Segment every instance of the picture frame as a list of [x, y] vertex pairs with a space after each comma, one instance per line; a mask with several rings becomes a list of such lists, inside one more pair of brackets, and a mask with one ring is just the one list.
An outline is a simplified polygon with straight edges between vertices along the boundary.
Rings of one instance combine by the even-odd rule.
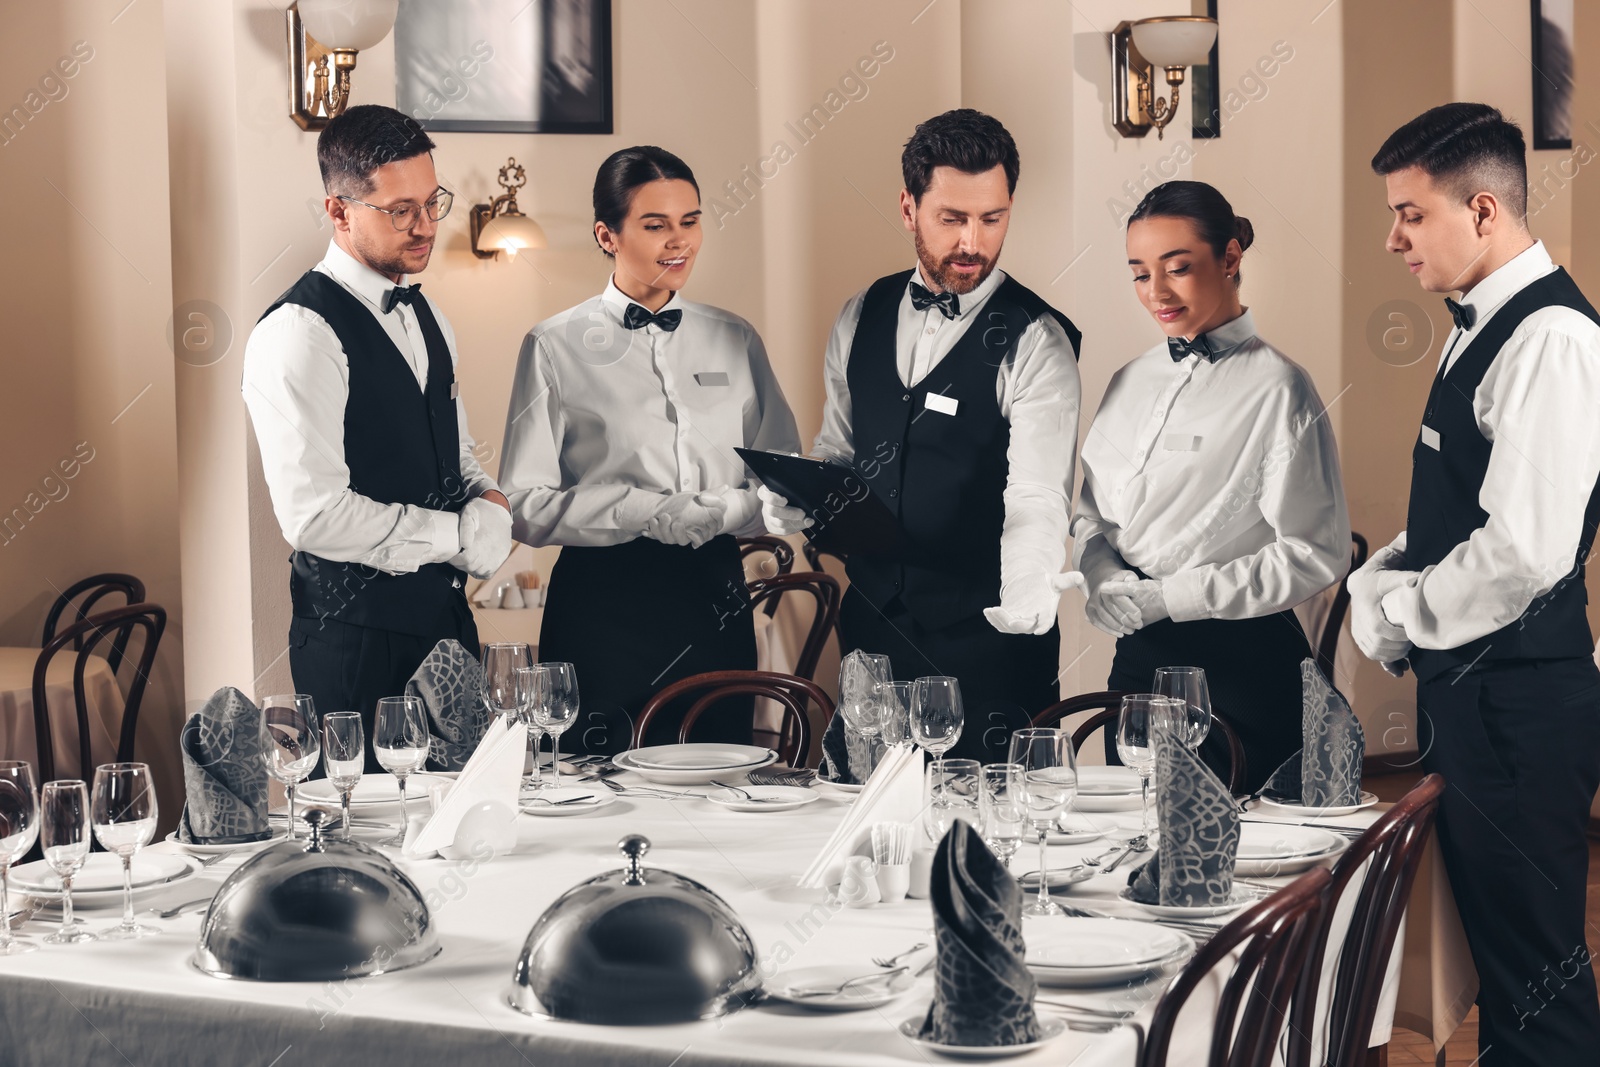
[[1532, 25], [1531, 71], [1533, 95], [1533, 149], [1572, 149], [1571, 116], [1575, 0], [1530, 0]]
[[[1212, 44], [1207, 63], [1192, 67], [1190, 71], [1191, 91], [1191, 136], [1196, 139], [1208, 139], [1221, 137], [1222, 115], [1219, 70], [1219, 36]], [[1207, 0], [1206, 15], [1215, 20], [1218, 16], [1218, 0]]]

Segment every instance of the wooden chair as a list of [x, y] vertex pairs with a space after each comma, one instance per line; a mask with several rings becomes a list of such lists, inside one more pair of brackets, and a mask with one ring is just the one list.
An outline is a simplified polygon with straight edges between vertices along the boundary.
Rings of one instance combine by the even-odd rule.
[[[1337, 585], [1329, 613], [1322, 629], [1316, 653], [1316, 662], [1325, 677], [1331, 681], [1334, 677], [1335, 660], [1341, 628], [1350, 603], [1350, 592], [1342, 578]], [[1354, 571], [1364, 564], [1368, 557], [1368, 543], [1362, 534], [1352, 532], [1352, 558], [1350, 572]]]
[[[1075, 752], [1099, 729], [1115, 730], [1122, 699], [1127, 694], [1121, 691], [1100, 691], [1083, 694], [1060, 701], [1034, 716], [1032, 724], [1036, 727], [1057, 726], [1069, 716], [1085, 711], [1100, 709], [1072, 733], [1072, 745]], [[1213, 727], [1226, 741], [1229, 757], [1228, 788], [1237, 794], [1243, 787], [1247, 772], [1247, 760], [1242, 744], [1233, 728], [1214, 710], [1212, 721]]]
[[700, 694], [685, 713], [679, 733], [679, 743], [688, 741], [694, 727], [708, 708], [729, 697], [752, 696], [769, 698], [782, 706], [783, 718], [776, 747], [780, 760], [794, 767], [802, 766], [810, 749], [812, 730], [806, 708], [808, 702], [817, 706], [824, 727], [834, 714], [834, 704], [824, 691], [809, 679], [775, 672], [749, 671], [719, 671], [690, 676], [666, 687], [646, 701], [635, 726], [634, 745], [641, 744], [651, 722], [662, 708], [689, 694]]
[[[802, 545], [802, 550], [811, 569], [816, 572], [829, 573], [826, 564], [827, 559], [835, 560], [838, 573], [843, 574], [848, 562], [846, 555], [818, 548], [813, 542], [808, 540]], [[835, 622], [835, 627], [840, 645], [841, 655], [844, 650], [843, 636]]]
[[811, 625], [795, 663], [795, 674], [807, 679], [813, 676], [830, 632], [836, 628], [842, 593], [838, 580], [822, 572], [795, 572], [754, 580], [748, 584], [752, 610], [769, 603], [773, 603], [787, 591], [800, 591], [812, 596], [816, 608]]
[[[1242, 913], [1201, 947], [1158, 1002], [1139, 1063], [1143, 1067], [1167, 1067], [1175, 1023], [1190, 996], [1216, 969], [1228, 972], [1213, 1021], [1209, 1051], [1204, 1063], [1211, 1067], [1267, 1067], [1272, 1061], [1279, 1033], [1289, 1011], [1331, 879], [1328, 870], [1313, 869]], [[1184, 1064], [1200, 1062], [1190, 1047], [1179, 1053]]]
[[[793, 547], [785, 540], [776, 536], [763, 534], [738, 539], [741, 561], [747, 560], [752, 556], [764, 554], [771, 556], [771, 569], [763, 565], [760, 572], [762, 579], [790, 573], [794, 563], [795, 555]], [[781, 597], [781, 593], [766, 600], [765, 611], [770, 618], [774, 615]]]
[[[47, 646], [56, 635], [56, 628], [64, 612], [70, 607], [74, 608], [72, 623], [81, 622], [91, 614], [95, 605], [106, 596], [116, 593], [123, 597], [126, 606], [145, 602], [145, 587], [141, 580], [132, 575], [112, 572], [91, 576], [73, 584], [57, 598], [46, 617], [40, 648]], [[118, 671], [125, 651], [126, 633], [112, 646], [106, 658], [113, 673]], [[83, 599], [74, 607], [73, 602], [81, 595]]]
[[[1415, 877], [1446, 784], [1441, 775], [1429, 774], [1350, 845], [1334, 866], [1320, 921], [1314, 932], [1290, 1016], [1289, 1043], [1284, 1062], [1290, 1067], [1361, 1067], [1367, 1061], [1368, 1045], [1389, 961]], [[1312, 1039], [1321, 979], [1329, 950], [1338, 954], [1326, 1024], [1326, 1052], [1316, 1059]], [[1328, 945], [1337, 905], [1358, 875], [1362, 875], [1343, 943]]]
[[113, 650], [125, 650], [134, 630], [143, 630], [144, 641], [124, 703], [116, 761], [125, 763], [133, 759], [137, 717], [166, 621], [166, 612], [159, 604], [137, 603], [83, 618], [47, 641], [35, 664], [32, 685], [40, 783], [56, 778], [53, 734], [47, 695], [47, 677], [51, 660], [64, 649], [72, 646], [76, 655], [73, 684], [80, 757], [80, 774], [92, 775], [95, 765], [91, 751], [91, 736], [84, 673], [97, 647], [108, 639]]

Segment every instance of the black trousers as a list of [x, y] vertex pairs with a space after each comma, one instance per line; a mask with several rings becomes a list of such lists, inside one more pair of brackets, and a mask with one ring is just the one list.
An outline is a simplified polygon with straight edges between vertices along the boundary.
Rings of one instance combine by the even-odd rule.
[[1600, 782], [1600, 671], [1585, 659], [1513, 661], [1448, 673], [1418, 686], [1419, 739], [1425, 768], [1447, 779], [1437, 822], [1438, 838], [1479, 977], [1479, 1039], [1482, 1067], [1574, 1067], [1600, 1062], [1600, 1004], [1587, 946], [1585, 912], [1589, 852], [1586, 837], [1590, 806]]
[[[465, 596], [459, 590], [428, 635], [415, 635], [360, 626], [328, 619], [293, 617], [289, 637], [290, 668], [297, 692], [311, 695], [318, 714], [349, 709], [361, 713], [366, 740], [366, 772], [382, 772], [371, 748], [377, 701], [383, 697], [403, 695], [405, 685], [426, 656], [440, 640], [455, 639], [475, 657], [480, 654], [478, 631]], [[324, 773], [320, 762], [311, 777], [322, 777]]]
[[[719, 670], [753, 670], [757, 664], [754, 625], [736, 540], [723, 534], [697, 549], [641, 538], [611, 547], [563, 547], [551, 574], [540, 636], [540, 660], [574, 663], [580, 691], [580, 722], [561, 738], [561, 752], [614, 754], [629, 747], [633, 726], [646, 701], [660, 689], [690, 675]], [[697, 725], [692, 740], [750, 744], [753, 700], [737, 697], [712, 707]], [[656, 717], [644, 741], [646, 745], [676, 743], [685, 705], [680, 702]]]
[[966, 717], [961, 736], [946, 756], [1001, 763], [1007, 759], [1011, 731], [1028, 726], [1033, 716], [1059, 699], [1060, 630], [1053, 628], [1045, 635], [1008, 635], [995, 630], [981, 614], [945, 627], [933, 628], [922, 626], [895, 597], [881, 611], [853, 587], [844, 594], [840, 618], [843, 652], [857, 650], [888, 655], [896, 681], [909, 681], [932, 674], [958, 678]]
[[[1214, 712], [1220, 712], [1237, 733], [1246, 753], [1245, 790], [1252, 792], [1285, 760], [1302, 746], [1302, 695], [1301, 662], [1312, 653], [1303, 630], [1292, 611], [1245, 620], [1206, 619], [1180, 623], [1165, 619], [1118, 639], [1107, 689], [1149, 693], [1157, 667], [1193, 666], [1205, 669]], [[1202, 758], [1226, 783], [1229, 751], [1219, 731], [1213, 730], [1201, 747]], [[1114, 728], [1105, 730], [1107, 762], [1117, 763]]]

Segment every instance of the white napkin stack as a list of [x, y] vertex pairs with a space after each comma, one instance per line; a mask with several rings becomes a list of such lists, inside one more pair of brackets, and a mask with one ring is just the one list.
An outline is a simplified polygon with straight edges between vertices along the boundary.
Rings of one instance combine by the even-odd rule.
[[866, 840], [870, 840], [872, 825], [881, 822], [917, 823], [920, 819], [924, 803], [924, 761], [921, 751], [908, 742], [889, 747], [846, 813], [838, 828], [798, 882], [802, 888], [826, 888], [832, 870], [841, 869], [845, 860]]
[[452, 846], [463, 815], [475, 805], [487, 801], [502, 804], [514, 815], [517, 810], [527, 746], [527, 726], [498, 717], [490, 726], [450, 790], [429, 819], [409, 837], [403, 850], [408, 857], [426, 856]]

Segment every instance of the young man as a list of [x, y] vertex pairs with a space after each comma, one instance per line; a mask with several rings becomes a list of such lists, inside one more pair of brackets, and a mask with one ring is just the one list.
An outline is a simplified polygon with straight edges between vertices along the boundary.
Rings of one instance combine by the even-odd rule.
[[362, 714], [369, 740], [368, 770], [378, 770], [369, 748], [377, 699], [396, 694], [439, 639], [456, 638], [473, 656], [480, 652], [476, 628], [463, 591], [464, 572], [488, 578], [509, 555], [511, 519], [506, 499], [476, 461], [455, 376], [455, 339], [448, 321], [406, 277], [424, 270], [452, 194], [439, 185], [431, 155], [434, 145], [416, 122], [391, 108], [363, 104], [331, 120], [318, 139], [318, 159], [334, 234], [325, 258], [268, 308], [249, 337], [242, 381], [277, 519], [292, 549], [290, 663], [296, 689], [313, 697], [318, 711], [355, 710]]
[[1417, 443], [1406, 529], [1350, 579], [1353, 631], [1363, 652], [1398, 675], [1408, 664], [1418, 680], [1418, 711], [1424, 766], [1448, 781], [1437, 824], [1440, 842], [1479, 975], [1480, 1047], [1485, 1066], [1593, 1064], [1600, 1048], [1600, 1007], [1586, 943], [1587, 821], [1600, 778], [1600, 681], [1585, 613], [1584, 567], [1600, 511], [1600, 315], [1527, 230], [1525, 148], [1521, 131], [1486, 104], [1454, 103], [1430, 110], [1396, 131], [1373, 158], [1395, 217], [1386, 244], [1430, 292], [1463, 294], [1447, 302], [1455, 323], [1428, 398]]
[[[918, 125], [902, 154], [901, 221], [914, 238], [917, 267], [879, 280], [846, 302], [836, 321], [825, 355], [827, 401], [813, 456], [857, 467], [875, 495], [900, 519], [905, 547], [896, 556], [851, 556], [840, 624], [845, 646], [888, 655], [897, 679], [946, 674], [959, 678], [967, 716], [963, 734], [952, 755], [1003, 756], [1011, 731], [1058, 698], [1059, 632], [1056, 625], [1076, 448], [1080, 388], [1076, 360], [1079, 332], [1068, 319], [996, 268], [1008, 227], [1020, 163], [1013, 139], [997, 120], [973, 110], [960, 108]], [[812, 522], [801, 509], [763, 488], [764, 517], [770, 531], [792, 534]]]

